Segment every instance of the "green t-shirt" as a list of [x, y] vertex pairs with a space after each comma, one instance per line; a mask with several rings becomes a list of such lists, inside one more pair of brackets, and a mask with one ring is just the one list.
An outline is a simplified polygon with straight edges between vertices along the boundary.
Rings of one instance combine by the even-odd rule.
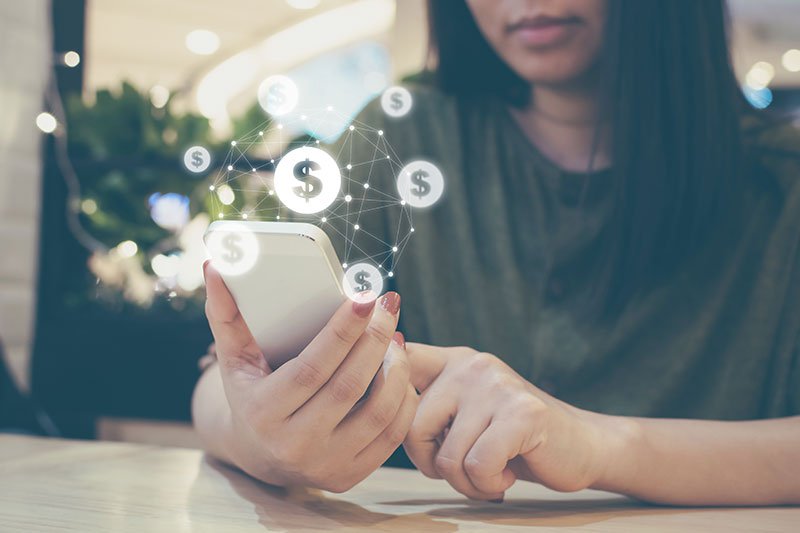
[[[373, 135], [353, 135], [333, 147], [342, 167], [347, 159], [357, 163], [347, 176], [350, 187], [369, 179], [374, 188], [395, 192], [393, 174], [374, 168], [385, 152], [405, 162], [423, 158], [439, 166], [446, 180], [445, 194], [433, 208], [412, 210], [412, 223], [400, 209], [363, 208], [358, 218], [362, 233], [341, 255], [353, 263], [365, 254], [383, 262], [387, 247], [407, 233], [404, 223], [415, 228], [393, 268], [392, 287], [402, 295], [401, 327], [408, 340], [439, 345], [465, 345], [497, 355], [534, 384], [573, 405], [605, 413], [642, 416], [741, 419], [783, 416], [800, 413], [800, 133], [792, 127], [774, 128], [751, 136], [762, 149], [764, 174], [751, 180], [762, 184], [745, 192], [747, 209], [726, 235], [715, 236], [702, 255], [692, 259], [665, 285], [640, 295], [610, 324], [581, 319], [587, 288], [586, 279], [598, 257], [600, 234], [614, 206], [605, 186], [610, 174], [597, 172], [584, 192], [585, 174], [570, 174], [557, 168], [534, 148], [502, 104], [490, 101], [467, 106], [431, 88], [415, 88], [411, 113], [399, 119], [388, 118], [375, 101], [358, 116], [356, 124], [384, 130], [386, 146]], [[352, 234], [353, 216], [329, 221], [328, 231]]]

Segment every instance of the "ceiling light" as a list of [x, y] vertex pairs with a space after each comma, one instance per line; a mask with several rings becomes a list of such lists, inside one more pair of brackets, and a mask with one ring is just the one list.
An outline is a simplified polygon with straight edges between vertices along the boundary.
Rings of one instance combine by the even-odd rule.
[[785, 69], [790, 72], [800, 72], [800, 50], [796, 49], [790, 49], [785, 52], [782, 57], [782, 64]]
[[287, 4], [291, 7], [301, 10], [307, 10], [312, 9], [316, 7], [320, 4], [321, 0], [287, 0]]
[[170, 91], [165, 87], [160, 85], [156, 85], [151, 88], [149, 93], [151, 102], [153, 106], [159, 109], [165, 107], [169, 100], [170, 96]]
[[55, 118], [52, 114], [45, 112], [38, 114], [36, 120], [36, 124], [39, 129], [43, 132], [48, 134], [54, 132], [57, 126], [57, 122]]
[[774, 77], [775, 71], [773, 65], [765, 61], [760, 61], [755, 63], [748, 72], [745, 79], [747, 85], [751, 87], [752, 89], [757, 90], [767, 87]]
[[197, 85], [196, 98], [199, 111], [206, 117], [223, 123], [228, 120], [227, 105], [230, 100], [267, 75], [285, 71], [330, 50], [383, 33], [391, 29], [395, 16], [395, 2], [391, 0], [359, 0], [318, 14], [303, 20], [272, 35], [259, 44], [235, 54], [210, 70]]
[[68, 67], [73, 68], [77, 66], [80, 62], [80, 56], [77, 52], [73, 51], [69, 51], [64, 54], [63, 60], [64, 64]]
[[186, 47], [192, 52], [199, 55], [210, 55], [217, 51], [220, 45], [220, 40], [217, 34], [208, 30], [198, 29], [187, 34], [185, 41]]

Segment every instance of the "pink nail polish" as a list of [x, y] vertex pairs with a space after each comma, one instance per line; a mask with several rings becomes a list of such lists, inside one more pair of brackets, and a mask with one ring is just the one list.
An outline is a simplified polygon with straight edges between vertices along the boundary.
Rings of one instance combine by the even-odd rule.
[[394, 342], [398, 344], [400, 346], [405, 349], [406, 344], [405, 341], [404, 336], [400, 331], [396, 331], [393, 336], [393, 338]]
[[375, 299], [367, 302], [358, 302], [354, 301], [352, 309], [355, 314], [363, 318], [368, 316], [372, 311], [375, 305]]
[[395, 316], [398, 313], [400, 306], [401, 299], [399, 294], [395, 292], [387, 292], [381, 299], [381, 307]]

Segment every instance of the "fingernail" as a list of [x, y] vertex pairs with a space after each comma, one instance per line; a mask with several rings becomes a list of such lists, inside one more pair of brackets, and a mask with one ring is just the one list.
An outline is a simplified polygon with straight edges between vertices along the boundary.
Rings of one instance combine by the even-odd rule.
[[354, 301], [352, 307], [355, 314], [363, 318], [369, 315], [372, 311], [375, 305], [375, 299], [367, 302], [360, 302]]
[[395, 292], [387, 292], [381, 299], [381, 307], [385, 310], [394, 315], [398, 313], [400, 306], [400, 295]]
[[210, 259], [206, 259], [203, 263], [202, 267], [203, 269], [204, 275], [210, 262]]
[[503, 503], [504, 501], [504, 497], [501, 497], [501, 498], [489, 500], [490, 503], [499, 504]]
[[405, 341], [404, 336], [400, 331], [396, 331], [393, 336], [393, 338], [394, 342], [403, 348], [405, 348]]

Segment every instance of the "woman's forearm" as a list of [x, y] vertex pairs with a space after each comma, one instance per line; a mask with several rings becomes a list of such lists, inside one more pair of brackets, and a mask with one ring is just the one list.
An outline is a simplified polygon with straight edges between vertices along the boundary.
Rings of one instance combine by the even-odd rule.
[[678, 505], [741, 505], [800, 504], [800, 417], [737, 422], [609, 417], [598, 415], [603, 418], [600, 422], [614, 434], [608, 447], [606, 471], [593, 487], [620, 493], [651, 502]]
[[192, 414], [194, 426], [202, 442], [206, 452], [227, 463], [234, 464], [229, 454], [227, 442], [232, 435], [230, 406], [226, 397], [218, 364], [215, 363], [205, 371], [196, 384], [192, 400]]

